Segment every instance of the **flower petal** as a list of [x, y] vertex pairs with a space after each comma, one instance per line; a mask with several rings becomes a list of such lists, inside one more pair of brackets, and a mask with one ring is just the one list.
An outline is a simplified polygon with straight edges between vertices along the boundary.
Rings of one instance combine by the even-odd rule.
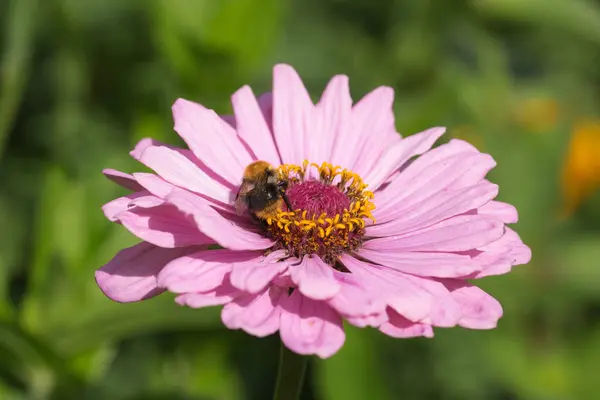
[[314, 121], [315, 108], [301, 79], [295, 70], [290, 65], [280, 64], [275, 66], [273, 74], [273, 128], [275, 140], [281, 156], [282, 163], [301, 165], [310, 153], [310, 148], [315, 145], [310, 139]]
[[[352, 157], [352, 152], [347, 151], [348, 142], [346, 144], [345, 137], [349, 132], [352, 107], [352, 101], [349, 89], [348, 77], [344, 75], [339, 75], [332, 78], [328, 84], [319, 102], [316, 107], [314, 123], [315, 121], [314, 137], [319, 138], [319, 146], [310, 146], [310, 152], [307, 159], [320, 165], [323, 162], [330, 162], [336, 165], [347, 165], [349, 169], [348, 157]], [[340, 148], [337, 157], [334, 149], [337, 144]]]
[[254, 252], [241, 252], [222, 249], [218, 250], [206, 250], [193, 253], [175, 260], [166, 265], [157, 278], [159, 287], [165, 288], [174, 293], [199, 292], [203, 292], [212, 290], [222, 284], [226, 275], [232, 270], [232, 263], [258, 259], [261, 254]]
[[192, 251], [188, 248], [168, 249], [160, 248], [148, 243], [143, 242], [132, 247], [126, 248], [115, 255], [113, 259], [95, 272], [95, 278], [98, 285], [104, 294], [111, 299], [118, 302], [134, 302], [150, 298], [162, 293], [162, 289], [158, 288], [156, 276], [166, 264], [175, 259]]
[[363, 328], [366, 327], [378, 327], [387, 322], [388, 318], [387, 314], [384, 312], [380, 312], [361, 316], [343, 316], [346, 321], [351, 324], [355, 326]]
[[248, 293], [257, 293], [261, 291], [274, 279], [287, 270], [289, 264], [292, 260], [279, 261], [286, 256], [286, 252], [280, 250], [272, 253], [265, 257], [249, 260], [245, 262], [235, 262], [232, 266], [232, 270], [230, 276], [230, 280], [233, 286]]
[[379, 223], [385, 222], [395, 218], [409, 208], [419, 204], [423, 201], [434, 197], [447, 191], [455, 191], [481, 184], [486, 173], [496, 165], [492, 157], [474, 151], [460, 142], [454, 141], [448, 144], [443, 145], [419, 157], [404, 170], [384, 189], [376, 194], [374, 201], [377, 207], [373, 214]]
[[135, 192], [144, 190], [135, 180], [132, 175], [112, 169], [104, 169], [102, 172], [107, 178], [121, 186], [125, 188]]
[[250, 334], [260, 337], [267, 336], [274, 333], [279, 329], [281, 310], [279, 306], [280, 299], [286, 295], [284, 289], [277, 287], [272, 287], [269, 289], [265, 290], [258, 294], [248, 294], [240, 296], [224, 307], [221, 315], [223, 323], [230, 329], [241, 329]]
[[515, 207], [509, 204], [502, 202], [496, 201], [492, 201], [478, 208], [478, 214], [486, 215], [494, 217], [500, 220], [506, 224], [509, 224], [518, 222], [518, 213]]
[[379, 330], [389, 336], [396, 338], [406, 338], [419, 337], [421, 336], [429, 338], [434, 336], [431, 325], [413, 322], [403, 317], [392, 309], [388, 307], [388, 321], [380, 326]]
[[424, 200], [411, 206], [398, 206], [399, 210], [390, 211], [389, 215], [393, 220], [383, 224], [379, 223], [369, 228], [369, 235], [380, 237], [384, 236], [399, 235], [429, 226], [447, 219], [475, 209], [491, 201], [498, 193], [498, 186], [487, 182], [482, 182], [475, 186], [457, 190], [450, 190], [446, 188]]
[[135, 147], [130, 153], [131, 156], [138, 161], [140, 161], [141, 156], [147, 148], [154, 147], [165, 147], [178, 153], [187, 159], [212, 179], [223, 186], [228, 190], [232, 190], [238, 186], [239, 182], [232, 184], [228, 182], [215, 172], [206, 166], [202, 161], [197, 158], [191, 150], [170, 145], [151, 138], [144, 138], [139, 141]]
[[386, 304], [393, 308], [400, 314], [413, 321], [419, 321], [430, 316], [435, 303], [434, 297], [415, 283], [408, 279], [408, 275], [384, 269], [376, 265], [360, 261], [348, 255], [342, 255], [341, 260], [344, 266], [349, 270], [368, 287], [371, 293], [375, 293], [384, 300]]
[[476, 329], [494, 329], [497, 325], [497, 321], [501, 318], [503, 311], [499, 302], [491, 296], [479, 288], [471, 285], [463, 281], [453, 280], [443, 280], [443, 282], [450, 290], [453, 297], [461, 307], [462, 315], [459, 321], [459, 325], [467, 328]]
[[[504, 234], [504, 224], [494, 218], [476, 215], [465, 215], [451, 218], [429, 227], [413, 232], [401, 235], [374, 239], [369, 243], [371, 247], [375, 246], [380, 250], [411, 251], [433, 251], [442, 252], [465, 251], [484, 246], [497, 240]], [[367, 235], [370, 235], [370, 228], [367, 228]]]
[[482, 267], [468, 256], [451, 253], [444, 253], [438, 252], [434, 253], [420, 252], [399, 252], [392, 250], [379, 250], [377, 244], [371, 244], [368, 240], [358, 254], [365, 259], [393, 269], [414, 275], [426, 277], [442, 277], [447, 278], [464, 277], [476, 272], [481, 271]]
[[159, 206], [149, 208], [135, 207], [118, 215], [119, 221], [132, 233], [142, 239], [157, 246], [166, 248], [181, 247], [196, 245], [205, 245], [214, 243], [214, 241], [199, 231], [193, 219], [189, 216], [183, 215], [175, 206], [168, 204], [163, 204]]
[[343, 315], [346, 319], [371, 316], [374, 315], [384, 313], [387, 305], [382, 295], [378, 292], [373, 290], [362, 280], [353, 274], [343, 273], [335, 271], [334, 275], [336, 279], [340, 284], [340, 290], [335, 296], [327, 301], [337, 312]]
[[[226, 204], [231, 203], [232, 191], [209, 176], [191, 161], [180, 153], [167, 147], [152, 146], [145, 149], [139, 157], [140, 161], [153, 170], [168, 182], [172, 184], [209, 197], [210, 198]], [[242, 176], [240, 171], [239, 180]], [[134, 175], [137, 180], [137, 174]]]
[[287, 348], [299, 354], [306, 355], [315, 354], [321, 358], [327, 358], [336, 353], [342, 346], [345, 340], [345, 336], [341, 317], [325, 303], [306, 298], [298, 291], [294, 291], [290, 296], [281, 300], [280, 336], [282, 341]]
[[473, 261], [478, 263], [482, 266], [482, 270], [474, 275], [473, 278], [481, 278], [487, 276], [504, 274], [511, 270], [512, 266], [524, 264], [528, 263], [531, 258], [531, 250], [523, 243], [518, 234], [509, 228], [506, 228], [505, 233], [499, 240], [479, 248], [471, 254]]
[[317, 256], [313, 257], [309, 256], [304, 256], [300, 264], [296, 265], [290, 266], [290, 275], [293, 282], [297, 285], [300, 292], [304, 295], [315, 300], [323, 300], [331, 298], [337, 294], [340, 289], [340, 285], [334, 277], [333, 268], [329, 265], [325, 263]]
[[380, 87], [365, 95], [351, 110], [350, 120], [336, 136], [335, 148], [331, 162], [335, 165], [340, 165], [353, 171], [364, 177], [372, 170], [375, 164], [379, 165], [379, 157], [390, 145], [395, 146], [401, 139], [400, 135], [396, 133], [393, 109], [394, 92], [392, 88], [386, 87]]
[[273, 132], [273, 96], [271, 92], [261, 94], [258, 98], [257, 101], [270, 132]]
[[129, 205], [136, 199], [148, 196], [150, 192], [144, 191], [135, 193], [129, 194], [111, 201], [102, 206], [102, 209], [106, 218], [113, 222], [118, 220], [117, 215], [129, 209]]
[[442, 327], [452, 327], [457, 325], [461, 316], [461, 310], [459, 305], [453, 297], [447, 287], [442, 284], [435, 279], [425, 278], [409, 275], [405, 275], [404, 278], [410, 281], [433, 298], [432, 305], [429, 315], [419, 321], [430, 325]]
[[242, 294], [240, 291], [233, 287], [231, 285], [228, 281], [224, 281], [221, 285], [212, 290], [204, 292], [179, 294], [175, 300], [179, 305], [192, 307], [193, 308], [199, 308], [218, 305], [226, 304]]
[[238, 134], [248, 145], [257, 159], [266, 161], [274, 165], [281, 164], [280, 158], [275, 145], [273, 135], [268, 125], [256, 99], [250, 87], [244, 86], [232, 96], [232, 103], [235, 114], [237, 130]]
[[183, 212], [192, 215], [197, 225], [202, 232], [210, 237], [217, 243], [223, 247], [234, 250], [259, 250], [268, 248], [273, 245], [273, 241], [253, 232], [249, 231], [227, 219], [199, 197], [189, 192], [175, 187], [168, 196], [164, 197], [166, 201], [174, 205]]
[[377, 161], [377, 168], [374, 168], [363, 177], [365, 182], [369, 184], [369, 190], [374, 191], [395, 171], [399, 168], [411, 158], [424, 153], [429, 150], [438, 138], [444, 134], [445, 128], [439, 127], [435, 127], [420, 133], [415, 134], [402, 139], [393, 146], [384, 151]]
[[209, 168], [227, 181], [235, 185], [239, 184], [246, 166], [252, 162], [252, 158], [241, 141], [233, 128], [225, 122], [212, 110], [207, 109], [196, 103], [179, 98], [172, 107], [175, 124], [174, 128], [199, 160]]

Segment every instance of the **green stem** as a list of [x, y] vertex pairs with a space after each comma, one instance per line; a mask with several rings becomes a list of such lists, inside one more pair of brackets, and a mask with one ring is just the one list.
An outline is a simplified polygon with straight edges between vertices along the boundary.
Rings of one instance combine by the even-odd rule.
[[298, 400], [302, 390], [305, 372], [308, 360], [308, 357], [297, 354], [287, 349], [283, 343], [281, 345], [278, 373], [273, 400]]

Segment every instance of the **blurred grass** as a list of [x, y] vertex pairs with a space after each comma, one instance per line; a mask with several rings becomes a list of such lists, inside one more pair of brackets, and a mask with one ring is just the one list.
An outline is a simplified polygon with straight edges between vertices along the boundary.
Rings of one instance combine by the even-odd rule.
[[[230, 112], [229, 95], [241, 85], [251, 84], [256, 94], [269, 90], [272, 64], [283, 61], [295, 65], [315, 99], [333, 74], [350, 74], [353, 98], [357, 99], [379, 84], [395, 87], [397, 127], [404, 136], [437, 124], [449, 126], [449, 136], [465, 138], [495, 157], [499, 164], [489, 177], [501, 186], [500, 199], [516, 205], [520, 212], [519, 233], [533, 249], [533, 262], [505, 276], [483, 280], [482, 286], [501, 301], [506, 312], [497, 331], [437, 330], [435, 339], [393, 340], [374, 331], [349, 328], [346, 345], [333, 359], [312, 361], [303, 398], [307, 399], [550, 400], [600, 399], [596, 368], [600, 355], [600, 252], [600, 174], [593, 144], [600, 132], [592, 132], [588, 152], [569, 150], [579, 122], [599, 118], [600, 4], [593, 0], [470, 0], [449, 2], [385, 0], [222, 0], [159, 0], [122, 2], [118, 0], [6, 0], [0, 3], [0, 278], [0, 399], [263, 399], [271, 397], [278, 346], [276, 338], [258, 339], [223, 329], [216, 309], [197, 311], [176, 307], [169, 294], [141, 304], [121, 305], [111, 303], [96, 289], [92, 272], [136, 239], [104, 219], [99, 206], [124, 192], [104, 179], [100, 172], [105, 166], [132, 172], [141, 169], [126, 154], [139, 138], [150, 136], [170, 143], [181, 143], [172, 130], [170, 106], [176, 97], [187, 97], [223, 113]], [[565, 214], [568, 201], [578, 205]]]

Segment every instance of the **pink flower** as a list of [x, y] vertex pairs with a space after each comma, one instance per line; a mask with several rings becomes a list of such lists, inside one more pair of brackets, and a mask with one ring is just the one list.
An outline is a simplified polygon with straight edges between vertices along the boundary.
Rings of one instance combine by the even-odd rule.
[[[261, 337], [278, 331], [285, 346], [298, 353], [330, 357], [344, 344], [343, 320], [360, 327], [371, 326], [392, 337], [433, 336], [433, 327], [494, 328], [503, 311], [497, 300], [470, 283], [475, 279], [509, 272], [512, 266], [529, 262], [530, 250], [506, 224], [517, 222], [517, 211], [511, 205], [494, 201], [499, 189], [484, 177], [496, 165], [493, 159], [460, 139], [430, 149], [444, 132], [444, 128], [435, 128], [404, 138], [396, 133], [392, 109], [393, 89], [378, 87], [353, 106], [346, 75], [333, 77], [318, 103], [314, 106], [298, 74], [286, 64], [274, 68], [273, 92], [256, 98], [249, 87], [244, 86], [231, 97], [235, 116], [221, 116], [198, 104], [180, 98], [173, 106], [175, 129], [191, 150], [181, 149], [144, 138], [130, 154], [155, 172], [127, 174], [105, 169], [106, 176], [133, 192], [102, 207], [108, 219], [121, 224], [143, 242], [122, 251], [95, 273], [100, 289], [118, 303], [144, 300], [166, 291], [176, 293], [176, 303], [197, 308], [223, 304], [222, 317], [224, 325]], [[238, 218], [232, 206], [246, 166], [256, 160], [267, 160], [291, 181], [287, 193], [294, 210], [281, 209], [274, 217], [260, 223], [246, 215]]]

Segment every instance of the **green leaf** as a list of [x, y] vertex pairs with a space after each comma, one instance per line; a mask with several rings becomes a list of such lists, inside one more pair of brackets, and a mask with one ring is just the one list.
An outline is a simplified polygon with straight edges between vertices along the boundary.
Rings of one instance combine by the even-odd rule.
[[4, 24], [6, 41], [2, 47], [3, 51], [0, 67], [0, 113], [0, 159], [2, 156], [4, 147], [21, 100], [30, 69], [30, 61], [33, 45], [33, 39], [37, 25], [37, 16], [41, 6], [37, 0], [11, 0], [8, 5], [8, 12], [4, 17]]
[[[53, 343], [61, 354], [74, 355], [97, 347], [112, 341], [118, 341], [144, 334], [161, 333], [185, 330], [195, 330], [199, 329], [210, 330], [223, 328], [219, 318], [219, 310], [215, 308], [199, 310], [178, 306], [168, 294], [155, 299], [133, 304], [118, 304], [104, 298], [105, 306], [87, 309], [85, 313], [67, 323], [48, 327], [42, 335], [48, 342]], [[98, 296], [102, 296], [98, 289]]]
[[64, 360], [43, 343], [14, 325], [4, 323], [0, 323], [0, 353], [6, 353], [0, 360], [0, 368], [8, 371], [12, 374], [26, 382], [28, 391], [32, 398], [46, 398], [57, 384], [66, 385], [74, 388], [80, 385], [77, 379], [69, 370]]
[[586, 0], [472, 0], [475, 8], [490, 16], [512, 21], [520, 21], [575, 34], [600, 45], [600, 9], [597, 4]]

